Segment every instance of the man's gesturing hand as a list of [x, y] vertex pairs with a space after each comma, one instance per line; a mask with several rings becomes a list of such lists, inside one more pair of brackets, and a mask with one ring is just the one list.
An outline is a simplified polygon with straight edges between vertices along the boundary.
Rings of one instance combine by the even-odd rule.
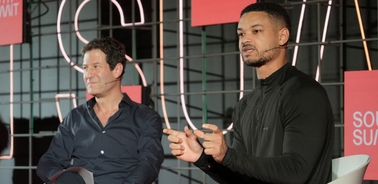
[[168, 140], [172, 143], [170, 144], [171, 152], [175, 157], [188, 162], [194, 162], [198, 160], [201, 155], [203, 151], [203, 148], [199, 142], [196, 135], [194, 135], [192, 131], [186, 126], [185, 125], [184, 132], [174, 130], [165, 128], [163, 131], [164, 133], [169, 135]]
[[204, 133], [203, 131], [197, 130], [194, 131], [194, 134], [198, 137], [203, 139], [203, 145], [205, 154], [210, 155], [219, 163], [222, 161], [225, 155], [228, 148], [223, 134], [221, 128], [220, 130], [218, 126], [211, 124], [203, 124], [202, 128], [210, 130], [214, 133]]

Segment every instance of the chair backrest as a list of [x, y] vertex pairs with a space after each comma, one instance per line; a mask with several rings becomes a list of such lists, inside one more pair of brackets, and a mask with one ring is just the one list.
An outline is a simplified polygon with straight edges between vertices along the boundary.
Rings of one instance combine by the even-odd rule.
[[352, 155], [333, 159], [332, 162], [332, 181], [327, 184], [362, 184], [364, 175], [368, 165], [369, 164], [371, 159], [369, 155], [361, 154], [357, 154], [359, 155]]

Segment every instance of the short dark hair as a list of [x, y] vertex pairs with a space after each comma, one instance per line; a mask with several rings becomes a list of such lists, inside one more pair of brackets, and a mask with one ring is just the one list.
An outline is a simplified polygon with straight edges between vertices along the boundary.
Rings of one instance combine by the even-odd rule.
[[246, 13], [251, 12], [263, 12], [267, 13], [270, 17], [283, 23], [284, 23], [284, 25], [289, 31], [290, 33], [291, 29], [291, 24], [289, 16], [287, 12], [283, 7], [278, 4], [271, 2], [256, 2], [258, 3], [251, 4], [244, 8], [242, 11], [240, 16], [241, 16]]
[[125, 71], [126, 60], [125, 55], [126, 54], [125, 47], [122, 43], [115, 39], [110, 37], [106, 37], [102, 38], [99, 38], [101, 39], [96, 38], [92, 40], [82, 48], [82, 54], [84, 57], [84, 54], [88, 51], [95, 49], [99, 49], [100, 50], [106, 54], [106, 62], [109, 64], [110, 70], [113, 70], [118, 63], [121, 63], [123, 67], [123, 71], [119, 78], [122, 78]]

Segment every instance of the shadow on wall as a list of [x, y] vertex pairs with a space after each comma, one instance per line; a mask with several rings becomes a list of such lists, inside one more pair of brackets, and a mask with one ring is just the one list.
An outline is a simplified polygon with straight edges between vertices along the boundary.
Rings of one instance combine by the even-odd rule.
[[[47, 150], [52, 140], [52, 136], [45, 136], [43, 137], [32, 137], [31, 139], [28, 137], [15, 137], [14, 142], [14, 156], [15, 166], [29, 166], [29, 158], [31, 157], [31, 165], [36, 166], [40, 158]], [[33, 126], [29, 126], [29, 119], [20, 118], [14, 118], [14, 134], [29, 134], [29, 127], [32, 127], [33, 133], [40, 133], [44, 131], [52, 132], [56, 131], [60, 123], [58, 117], [47, 117], [42, 119], [35, 117], [34, 119]], [[13, 184], [24, 183], [29, 183], [29, 169], [13, 169]], [[39, 184], [44, 182], [36, 175], [36, 171], [34, 168], [31, 173], [32, 184]], [[29, 149], [32, 148], [31, 154], [31, 156]], [[28, 146], [31, 145], [31, 147]]]

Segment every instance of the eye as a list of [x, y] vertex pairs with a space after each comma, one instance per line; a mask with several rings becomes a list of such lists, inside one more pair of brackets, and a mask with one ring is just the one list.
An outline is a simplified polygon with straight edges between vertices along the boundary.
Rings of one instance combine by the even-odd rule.
[[253, 30], [253, 33], [256, 34], [262, 31], [260, 30]]
[[238, 33], [238, 37], [241, 37], [245, 35], [244, 33]]

